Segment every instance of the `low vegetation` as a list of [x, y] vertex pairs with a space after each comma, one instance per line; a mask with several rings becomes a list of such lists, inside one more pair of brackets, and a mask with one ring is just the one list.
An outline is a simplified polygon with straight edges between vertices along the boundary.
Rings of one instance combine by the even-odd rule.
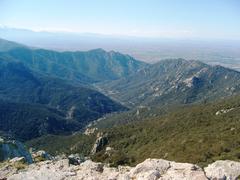
[[90, 154], [90, 152], [95, 140], [95, 135], [89, 136], [78, 133], [73, 134], [75, 135], [64, 136], [50, 135], [43, 136], [39, 138], [34, 139], [25, 143], [29, 147], [33, 147], [39, 150], [44, 150], [48, 152], [49, 154], [53, 155], [57, 155], [66, 154], [66, 155], [70, 154], [79, 153], [82, 155], [86, 156]]
[[[161, 158], [183, 162], [197, 163], [201, 165], [207, 164], [219, 159], [240, 160], [239, 152], [240, 150], [240, 120], [240, 97], [234, 98], [216, 103], [200, 105], [196, 105], [192, 107], [184, 107], [161, 118], [151, 118], [141, 122], [106, 130], [109, 137], [110, 146], [117, 150], [119, 150], [135, 158], [137, 164], [147, 158]], [[222, 114], [216, 115], [216, 112], [223, 109], [232, 109], [231, 111]]]
[[[159, 117], [155, 117], [147, 118], [143, 121], [137, 121], [125, 125], [117, 126], [113, 128], [102, 130], [108, 135], [109, 145], [113, 150], [107, 154], [104, 149], [93, 156], [93, 160], [107, 162], [113, 166], [125, 164], [134, 165], [148, 158], [162, 158], [182, 162], [196, 163], [202, 166], [211, 163], [216, 160], [225, 159], [240, 161], [240, 119], [240, 96], [212, 103], [199, 105], [181, 107], [166, 115]], [[89, 136], [77, 134], [70, 136], [49, 136], [32, 141], [27, 144], [29, 145], [44, 149], [52, 153], [59, 153], [60, 151], [65, 153], [80, 152], [88, 155], [95, 140], [95, 135]], [[230, 110], [232, 111], [221, 111], [222, 113], [218, 114], [218, 110]], [[73, 151], [71, 147], [76, 147]]]

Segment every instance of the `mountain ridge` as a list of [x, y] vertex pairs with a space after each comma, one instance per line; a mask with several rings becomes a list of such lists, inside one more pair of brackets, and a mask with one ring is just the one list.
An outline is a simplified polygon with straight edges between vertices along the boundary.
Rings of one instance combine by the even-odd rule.
[[122, 78], [118, 80], [104, 83], [98, 83], [97, 85], [101, 91], [107, 95], [116, 99], [123, 103], [125, 106], [134, 107], [143, 105], [150, 106], [157, 105], [182, 104], [199, 102], [208, 101], [236, 94], [240, 91], [240, 72], [220, 66], [214, 66], [208, 65], [199, 61], [195, 61], [193, 60], [189, 61], [182, 59], [171, 59], [169, 60], [164, 60], [142, 69], [126, 78]]
[[39, 49], [28, 48], [23, 46], [10, 49], [7, 51], [0, 52], [0, 57], [14, 61], [19, 61], [32, 70], [66, 80], [69, 80], [75, 83], [89, 84], [90, 83], [108, 80], [112, 80], [127, 76], [132, 73], [143, 67], [147, 64], [143, 62], [139, 61], [128, 55], [122, 54], [118, 52], [112, 51], [108, 52], [100, 48], [87, 51], [69, 51], [59, 52], [51, 50]]
[[22, 44], [11, 41], [10, 41], [3, 39], [0, 37], [0, 52], [7, 51], [15, 48], [24, 47], [28, 47]]
[[[90, 122], [99, 118], [105, 114], [117, 111], [124, 111], [126, 108], [100, 93], [94, 90], [84, 86], [75, 86], [60, 79], [57, 79], [39, 74], [30, 70], [21, 63], [17, 62], [8, 61], [0, 58], [0, 100], [8, 103], [2, 103], [2, 112], [7, 120], [11, 120], [11, 116], [14, 120], [12, 125], [8, 126], [9, 130], [13, 127], [20, 126], [26, 126], [26, 128], [31, 127], [30, 122], [34, 123], [34, 115], [38, 114], [37, 110], [39, 105], [39, 110], [43, 112], [45, 118], [51, 115], [49, 108], [55, 109], [55, 112], [51, 111], [53, 119], [61, 121], [62, 127], [63, 129], [65, 124], [68, 132], [82, 129]], [[7, 111], [9, 114], [4, 114], [7, 108], [11, 106], [11, 103], [15, 103], [14, 105], [18, 110]], [[30, 136], [24, 136], [25, 139], [44, 134], [37, 131], [34, 132], [37, 133]], [[0, 130], [8, 131], [4, 125], [4, 117], [1, 117], [2, 127]], [[24, 117], [29, 120], [22, 124], [18, 124]], [[60, 129], [47, 131], [48, 132], [63, 132], [65, 131]], [[28, 108], [22, 109], [21, 106], [24, 102]], [[30, 111], [32, 112], [33, 116], [29, 116]], [[72, 128], [68, 128], [68, 121], [70, 126]], [[39, 119], [45, 121], [43, 117]], [[28, 114], [19, 113], [17, 112], [23, 112]], [[26, 111], [29, 107], [29, 112]], [[18, 138], [21, 138], [20, 134]], [[15, 113], [16, 117], [13, 116]], [[76, 127], [72, 126], [75, 124]]]

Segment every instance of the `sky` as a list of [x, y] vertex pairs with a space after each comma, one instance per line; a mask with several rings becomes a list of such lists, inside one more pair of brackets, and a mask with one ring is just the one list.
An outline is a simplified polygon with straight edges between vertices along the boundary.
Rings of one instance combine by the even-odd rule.
[[147, 37], [180, 38], [201, 38], [206, 39], [210, 38], [221, 39], [235, 39], [240, 40], [240, 0], [0, 0], [0, 26], [29, 29], [37, 31], [61, 31], [87, 33], [92, 33], [118, 35]]

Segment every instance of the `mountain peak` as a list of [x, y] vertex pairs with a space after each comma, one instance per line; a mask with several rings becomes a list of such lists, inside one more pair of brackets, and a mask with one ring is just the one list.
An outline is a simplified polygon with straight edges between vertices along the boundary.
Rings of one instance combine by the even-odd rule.
[[88, 51], [88, 52], [95, 53], [107, 53], [107, 51], [105, 51], [105, 50], [101, 48], [96, 48], [98, 49], [93, 49]]

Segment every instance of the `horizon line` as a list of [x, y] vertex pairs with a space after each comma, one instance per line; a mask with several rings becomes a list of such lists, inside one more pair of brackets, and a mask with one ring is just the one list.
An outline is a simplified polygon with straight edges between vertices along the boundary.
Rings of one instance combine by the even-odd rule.
[[37, 28], [39, 29], [31, 28], [17, 27], [4, 25], [0, 24], [0, 29], [10, 29], [15, 30], [30, 31], [34, 33], [48, 33], [59, 34], [64, 33], [62, 34], [77, 35], [88, 35], [105, 36], [115, 38], [130, 38], [141, 39], [145, 39], [152, 40], [150, 39], [159, 40], [180, 40], [207, 41], [213, 41], [211, 40], [218, 41], [240, 41], [240, 39], [232, 38], [227, 38], [207, 37], [199, 37], [195, 36], [190, 37], [184, 36], [173, 36], [165, 35], [167, 36], [153, 35], [138, 35], [128, 34], [110, 33], [90, 32], [86, 32], [76, 31], [65, 28]]

